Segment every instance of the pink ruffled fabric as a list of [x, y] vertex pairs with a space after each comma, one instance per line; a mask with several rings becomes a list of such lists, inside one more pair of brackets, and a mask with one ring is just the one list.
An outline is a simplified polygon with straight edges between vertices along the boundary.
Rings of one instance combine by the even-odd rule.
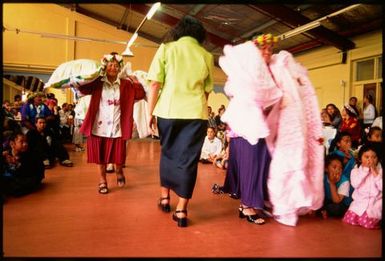
[[[270, 203], [273, 209], [273, 215], [278, 222], [292, 226], [297, 224], [298, 216], [321, 207], [324, 199], [323, 180], [323, 145], [319, 140], [322, 136], [322, 122], [320, 118], [318, 103], [313, 87], [307, 75], [306, 69], [296, 62], [290, 53], [282, 50], [278, 55], [273, 55], [269, 70], [258, 49], [251, 41], [234, 46], [225, 46], [224, 54], [219, 61], [220, 66], [229, 77], [224, 89], [230, 100], [229, 104], [221, 119], [228, 124], [233, 133], [244, 138], [251, 144], [256, 144], [259, 138], [265, 138], [272, 158], [268, 180], [268, 190]], [[263, 108], [274, 105], [267, 118], [263, 114]]]
[[244, 138], [252, 145], [256, 144], [260, 138], [264, 138], [268, 136], [270, 132], [263, 114], [263, 109], [273, 104], [278, 102], [282, 95], [282, 91], [278, 88], [274, 82], [266, 64], [263, 59], [258, 48], [250, 41], [234, 46], [226, 45], [224, 48], [224, 56], [220, 57], [219, 64], [228, 77], [227, 81], [224, 88], [225, 92], [230, 99], [229, 103], [224, 114], [222, 115], [221, 120], [229, 125], [232, 131], [238, 135]]
[[320, 208], [324, 199], [323, 182], [323, 147], [319, 140], [322, 136], [322, 123], [320, 117], [317, 98], [305, 69], [295, 61], [291, 54], [282, 50], [279, 54], [273, 56], [270, 66], [278, 87], [282, 89], [284, 94], [281, 104], [274, 107], [267, 120], [269, 126], [272, 133], [267, 139], [267, 143], [272, 154], [272, 158], [268, 180], [268, 190], [270, 202], [273, 207], [273, 214], [277, 221], [285, 225], [296, 226], [298, 219], [298, 215], [306, 214], [309, 210], [315, 210]]

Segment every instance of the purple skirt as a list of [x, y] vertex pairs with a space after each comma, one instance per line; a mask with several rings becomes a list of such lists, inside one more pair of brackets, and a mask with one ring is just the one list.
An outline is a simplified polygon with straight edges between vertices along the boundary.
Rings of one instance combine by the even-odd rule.
[[252, 145], [242, 137], [230, 138], [228, 167], [224, 184], [223, 191], [230, 194], [235, 198], [240, 198], [241, 204], [259, 209], [264, 209], [264, 200], [268, 200], [267, 195], [267, 180], [271, 158], [264, 139], [259, 139], [258, 144]]
[[87, 154], [88, 158], [87, 163], [105, 164], [111, 163], [118, 164], [124, 164], [126, 156], [126, 141], [121, 138], [109, 138], [92, 135], [87, 138]]

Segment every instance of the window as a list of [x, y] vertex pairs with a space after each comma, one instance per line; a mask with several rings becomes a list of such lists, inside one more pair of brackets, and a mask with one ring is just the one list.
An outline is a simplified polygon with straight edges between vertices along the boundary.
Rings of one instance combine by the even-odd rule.
[[374, 80], [374, 59], [369, 59], [371, 60], [366, 60], [357, 62], [356, 67], [356, 81]]

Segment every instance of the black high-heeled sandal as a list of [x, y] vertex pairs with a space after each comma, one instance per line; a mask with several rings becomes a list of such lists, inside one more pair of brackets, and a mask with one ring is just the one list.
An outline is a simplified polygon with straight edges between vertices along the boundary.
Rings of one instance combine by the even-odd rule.
[[240, 206], [238, 210], [239, 210], [239, 218], [246, 218], [248, 222], [253, 223], [258, 225], [262, 225], [265, 224], [265, 220], [262, 216], [257, 214], [249, 215], [244, 214], [243, 211], [244, 209], [248, 209], [252, 207], [246, 207]]
[[[173, 215], [173, 220], [177, 222], [178, 227], [187, 227], [187, 210], [176, 210], [174, 214]], [[185, 213], [186, 215], [185, 217], [179, 218], [176, 214], [178, 213]]]
[[[161, 210], [166, 213], [169, 213], [171, 210], [170, 203], [169, 205], [170, 197], [168, 196], [166, 197], [161, 197], [159, 200], [159, 201], [158, 205]], [[162, 204], [163, 199], [164, 200], [168, 200], [169, 201], [165, 204]]]
[[126, 182], [125, 176], [122, 174], [121, 177], [117, 178], [117, 183], [118, 187], [124, 187]]

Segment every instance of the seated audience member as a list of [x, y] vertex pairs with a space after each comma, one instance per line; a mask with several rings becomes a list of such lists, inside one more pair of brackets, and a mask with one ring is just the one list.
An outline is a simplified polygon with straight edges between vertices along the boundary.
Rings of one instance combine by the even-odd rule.
[[208, 127], [207, 130], [207, 135], [205, 138], [204, 143], [202, 147], [201, 153], [200, 160], [203, 163], [212, 163], [214, 162], [217, 155], [219, 155], [222, 149], [222, 143], [220, 139], [216, 137], [215, 129], [211, 128], [213, 127]]
[[227, 169], [229, 156], [229, 137], [226, 137], [224, 143], [223, 148], [219, 155], [216, 156], [214, 162], [215, 166], [221, 169]]
[[[378, 127], [371, 127], [368, 132], [365, 144], [370, 145], [375, 149], [380, 163], [382, 163], [383, 159], [383, 149], [384, 145], [382, 143], [382, 129]], [[356, 155], [358, 155], [359, 149], [363, 146], [360, 146], [356, 151]]]
[[[331, 149], [329, 154], [332, 155], [336, 155], [340, 156], [343, 160], [343, 170], [342, 175], [346, 177], [348, 181], [349, 179], [350, 181], [350, 174], [356, 163], [352, 148], [351, 135], [347, 132], [341, 132], [337, 134], [335, 138], [332, 142], [332, 144], [330, 148]], [[349, 195], [349, 199], [346, 199], [349, 201], [353, 191], [353, 187], [351, 186], [350, 185]]]
[[27, 131], [35, 128], [35, 118], [38, 117], [47, 117], [51, 115], [51, 112], [48, 107], [44, 104], [42, 99], [46, 96], [42, 93], [33, 93], [28, 99], [27, 103], [24, 104], [21, 110], [22, 118], [22, 126], [27, 129], [24, 131], [27, 132]]
[[225, 132], [226, 130], [226, 123], [225, 123], [221, 120], [221, 116], [224, 114], [225, 110], [225, 109], [224, 105], [220, 105], [222, 106], [218, 109], [218, 114], [214, 117], [216, 124], [218, 133], [219, 132]]
[[340, 127], [342, 123], [342, 119], [341, 114], [337, 107], [333, 104], [331, 103], [326, 106], [326, 110], [330, 117], [331, 121], [331, 126], [332, 126], [338, 130]]
[[208, 106], [208, 127], [212, 127], [212, 128], [216, 129], [217, 127], [215, 119], [215, 116], [213, 112], [212, 111], [212, 107], [210, 106]]
[[38, 117], [35, 124], [37, 128], [28, 131], [27, 135], [27, 139], [29, 144], [31, 148], [40, 158], [43, 162], [46, 168], [50, 168], [54, 166], [55, 161], [56, 157], [59, 158], [60, 164], [67, 167], [72, 167], [73, 165], [72, 161], [69, 160], [69, 155], [65, 148], [60, 140], [56, 139], [52, 132], [46, 128], [46, 121], [44, 117]]
[[2, 154], [3, 160], [1, 182], [1, 189], [3, 196], [21, 196], [32, 192], [39, 187], [44, 176], [44, 167], [42, 162], [38, 158], [36, 154], [32, 152], [32, 151], [28, 145], [25, 135], [20, 132], [18, 132], [11, 135], [9, 139], [9, 146]]
[[353, 200], [343, 218], [343, 222], [353, 225], [358, 225], [368, 229], [377, 229], [381, 228], [382, 212], [382, 196], [383, 186], [382, 167], [378, 160], [376, 151], [371, 145], [363, 145], [360, 149], [358, 157], [358, 163], [352, 171], [351, 176], [351, 185], [355, 188], [352, 197]]
[[21, 110], [21, 108], [23, 104], [22, 97], [20, 94], [16, 94], [14, 97], [13, 108], [15, 108], [19, 113]]
[[70, 110], [71, 106], [67, 103], [63, 103], [62, 106], [61, 110], [59, 111], [60, 121], [60, 128], [62, 136], [63, 142], [67, 142], [72, 141], [72, 136], [71, 131], [72, 133], [73, 120], [72, 111]]
[[348, 208], [351, 201], [349, 198], [349, 193], [350, 183], [346, 176], [342, 175], [343, 166], [343, 162], [341, 157], [335, 154], [333, 155], [328, 155], [325, 159], [325, 166], [324, 187], [325, 195], [323, 207], [320, 210], [323, 218], [325, 219], [330, 216], [331, 217], [343, 217]]
[[330, 115], [328, 114], [326, 109], [322, 109], [321, 114], [321, 119], [324, 127], [325, 126], [331, 126], [331, 121], [332, 123]]
[[15, 117], [11, 110], [12, 108], [10, 102], [8, 100], [4, 100], [2, 106], [2, 117], [6, 117], [10, 119], [15, 120]]
[[59, 111], [57, 104], [57, 100], [52, 98], [50, 98], [46, 100], [46, 103], [45, 103], [51, 112], [51, 115], [48, 117], [46, 117], [46, 128], [50, 130], [54, 134], [56, 138], [61, 138], [60, 120]]
[[349, 101], [349, 105], [355, 110], [358, 120], [359, 119], [362, 117], [362, 112], [360, 108], [359, 109], [357, 102], [358, 104], [358, 100], [357, 97], [353, 97], [355, 96], [351, 97], [350, 97]]
[[341, 132], [347, 132], [350, 134], [352, 143], [352, 148], [356, 149], [361, 142], [361, 127], [360, 125], [355, 111], [350, 105], [346, 104], [342, 110], [342, 115], [343, 121], [342, 119], [342, 124], [339, 130]]

